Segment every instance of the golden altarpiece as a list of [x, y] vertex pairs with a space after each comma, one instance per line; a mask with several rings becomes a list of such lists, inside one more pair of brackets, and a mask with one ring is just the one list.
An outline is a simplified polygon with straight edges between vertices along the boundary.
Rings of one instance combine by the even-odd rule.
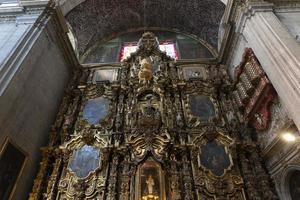
[[55, 123], [50, 133], [49, 145], [42, 149], [43, 156], [30, 198], [34, 200], [41, 199], [140, 200], [210, 200], [277, 199], [270, 179], [264, 168], [255, 140], [253, 130], [246, 127], [241, 122], [238, 109], [233, 100], [234, 85], [229, 79], [224, 66], [215, 64], [189, 64], [177, 62], [159, 50], [158, 41], [154, 34], [148, 32], [143, 34], [138, 44], [138, 50], [118, 66], [99, 67], [75, 70], [73, 77], [68, 87]]

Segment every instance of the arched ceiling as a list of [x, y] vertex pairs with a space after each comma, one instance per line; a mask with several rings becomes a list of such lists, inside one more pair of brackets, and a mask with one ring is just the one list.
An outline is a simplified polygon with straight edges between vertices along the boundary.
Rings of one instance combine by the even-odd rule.
[[129, 30], [145, 27], [155, 27], [171, 29], [193, 34], [202, 39], [212, 46], [216, 48], [218, 40], [218, 31], [220, 22], [226, 6], [219, 0], [133, 0], [86, 0], [77, 6], [68, 13], [66, 17], [72, 28], [77, 39], [78, 49], [81, 54], [98, 40], [104, 38]]

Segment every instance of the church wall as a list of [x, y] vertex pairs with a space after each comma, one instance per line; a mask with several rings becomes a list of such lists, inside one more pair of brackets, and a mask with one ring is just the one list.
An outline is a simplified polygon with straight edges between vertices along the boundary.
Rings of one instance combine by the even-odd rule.
[[27, 154], [27, 161], [17, 184], [13, 198], [17, 200], [27, 199], [30, 191], [39, 161], [40, 153], [40, 148], [46, 144], [50, 127], [53, 122], [63, 95], [64, 89], [69, 79], [71, 69], [63, 55], [62, 50], [58, 47], [59, 43], [53, 27], [52, 20], [42, 30], [38, 38], [34, 43], [31, 49], [29, 49], [19, 68], [0, 99], [0, 148], [1, 150], [7, 138]]
[[[288, 85], [283, 82], [279, 84], [279, 80], [287, 76], [287, 66], [292, 59], [286, 56], [284, 62], [280, 62], [273, 57], [277, 58], [287, 52], [297, 55], [299, 49], [297, 45], [297, 39], [299, 42], [300, 28], [300, 12], [293, 10], [288, 10], [286, 6], [284, 9], [277, 10], [273, 15], [271, 8], [269, 14], [262, 17], [258, 15], [259, 11], [247, 19], [249, 12], [245, 9], [245, 18], [241, 17], [240, 21], [242, 25], [237, 27], [236, 33], [231, 48], [231, 52], [227, 63], [229, 72], [232, 78], [234, 78], [234, 70], [239, 65], [242, 60], [246, 47], [252, 48], [264, 70], [270, 78], [271, 81], [278, 93], [278, 97], [274, 101], [270, 109], [271, 113], [271, 120], [268, 129], [264, 131], [258, 131], [257, 138], [260, 146], [263, 159], [276, 187], [280, 199], [287, 200], [291, 199], [289, 185], [290, 174], [296, 170], [300, 170], [299, 144], [299, 139], [294, 142], [287, 142], [282, 139], [282, 134], [287, 131], [299, 137], [299, 128], [297, 131], [297, 120], [294, 124], [295, 117], [287, 107], [297, 101], [297, 98], [290, 97], [294, 102], [288, 103], [285, 98], [290, 95]], [[268, 28], [273, 31], [272, 33], [267, 29], [259, 28], [262, 21], [259, 17], [267, 19]], [[290, 50], [288, 51], [282, 47], [275, 47], [277, 42], [275, 37], [279, 38], [282, 44], [288, 46]], [[284, 71], [280, 74], [277, 72], [276, 65], [280, 66], [280, 70], [284, 65]], [[294, 67], [295, 72], [292, 74], [296, 77], [298, 76], [296, 68]], [[284, 88], [285, 93], [280, 92], [281, 88]], [[258, 6], [257, 10], [263, 8]], [[290, 48], [293, 44], [295, 48]], [[295, 104], [294, 109], [298, 108]], [[270, 45], [271, 49], [267, 46]]]
[[1, 24], [0, 25], [0, 31], [1, 29], [0, 36], [0, 65], [2, 65], [2, 64], [8, 56], [9, 54], [17, 44], [29, 28], [30, 30], [31, 24], [20, 24], [20, 25], [16, 23], [3, 23]]
[[[289, 193], [289, 189], [287, 185], [289, 175], [297, 169], [300, 170], [300, 152], [298, 146], [300, 141], [293, 143], [288, 143], [284, 141], [281, 136], [284, 131], [288, 130], [292, 130], [292, 133], [296, 135], [300, 135], [296, 128], [292, 119], [291, 119], [287, 110], [283, 104], [281, 99], [279, 95], [274, 101], [270, 109], [271, 113], [271, 120], [269, 124], [269, 128], [264, 131], [257, 131], [257, 138], [259, 145], [260, 143], [261, 154], [264, 160], [266, 166], [273, 180], [276, 187], [277, 193], [282, 200], [291, 200]], [[246, 48], [252, 46], [245, 40], [244, 36], [241, 35], [235, 45], [235, 47], [229, 62], [228, 64], [230, 76], [234, 79], [234, 70], [241, 62]]]
[[300, 11], [280, 11], [282, 12], [277, 12], [276, 14], [278, 18], [286, 27], [293, 37], [295, 37], [300, 43]]
[[243, 35], [239, 35], [236, 39], [236, 42], [233, 49], [231, 55], [229, 60], [228, 58], [228, 71], [231, 78], [234, 79], [234, 74], [235, 68], [239, 65], [241, 61], [246, 48], [250, 46]]

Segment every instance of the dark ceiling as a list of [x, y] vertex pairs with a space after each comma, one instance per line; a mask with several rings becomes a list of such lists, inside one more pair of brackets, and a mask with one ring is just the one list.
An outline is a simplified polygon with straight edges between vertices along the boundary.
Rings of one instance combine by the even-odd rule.
[[66, 18], [72, 27], [77, 39], [77, 43], [80, 54], [84, 53], [85, 50], [99, 40], [129, 30], [144, 27], [155, 27], [173, 29], [183, 32], [193, 34], [204, 40], [209, 44], [216, 48], [218, 39], [218, 31], [220, 22], [226, 6], [219, 0], [87, 0], [76, 7], [68, 13]]

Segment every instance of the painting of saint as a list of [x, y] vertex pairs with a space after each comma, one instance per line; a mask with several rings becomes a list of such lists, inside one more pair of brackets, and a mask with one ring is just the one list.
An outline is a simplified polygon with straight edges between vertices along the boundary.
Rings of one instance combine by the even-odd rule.
[[99, 167], [100, 167], [100, 159], [101, 155], [100, 154], [100, 150], [92, 146], [86, 145], [83, 146], [83, 147], [75, 151], [73, 155], [72, 159], [69, 166], [71, 170], [75, 173], [77, 177], [82, 178], [84, 178], [88, 176], [90, 172], [94, 171], [95, 170]]
[[26, 157], [22, 152], [13, 145], [8, 142], [6, 147], [5, 147], [4, 151], [0, 156], [0, 199], [9, 199], [17, 180], [20, 173], [24, 164]]
[[291, 174], [289, 182], [289, 186], [290, 194], [292, 200], [299, 200], [300, 196], [300, 170], [296, 170], [298, 171], [295, 171]]
[[105, 99], [107, 98], [100, 97], [98, 98], [92, 99], [88, 101], [87, 102], [83, 110], [83, 118], [87, 120], [88, 122], [89, 123], [94, 125], [98, 123], [106, 117], [108, 113], [109, 109], [109, 100]]
[[204, 121], [208, 121], [210, 118], [215, 116], [215, 111], [214, 106], [212, 102], [208, 96], [198, 95], [193, 95], [188, 99], [190, 99], [189, 103], [190, 105], [190, 109], [193, 115], [200, 118], [200, 119]]
[[214, 175], [218, 176], [222, 176], [225, 172], [225, 170], [229, 168], [231, 163], [229, 155], [226, 153], [224, 145], [220, 145], [215, 141], [211, 141], [213, 142], [209, 142], [201, 147], [200, 160], [202, 166], [211, 171]]

